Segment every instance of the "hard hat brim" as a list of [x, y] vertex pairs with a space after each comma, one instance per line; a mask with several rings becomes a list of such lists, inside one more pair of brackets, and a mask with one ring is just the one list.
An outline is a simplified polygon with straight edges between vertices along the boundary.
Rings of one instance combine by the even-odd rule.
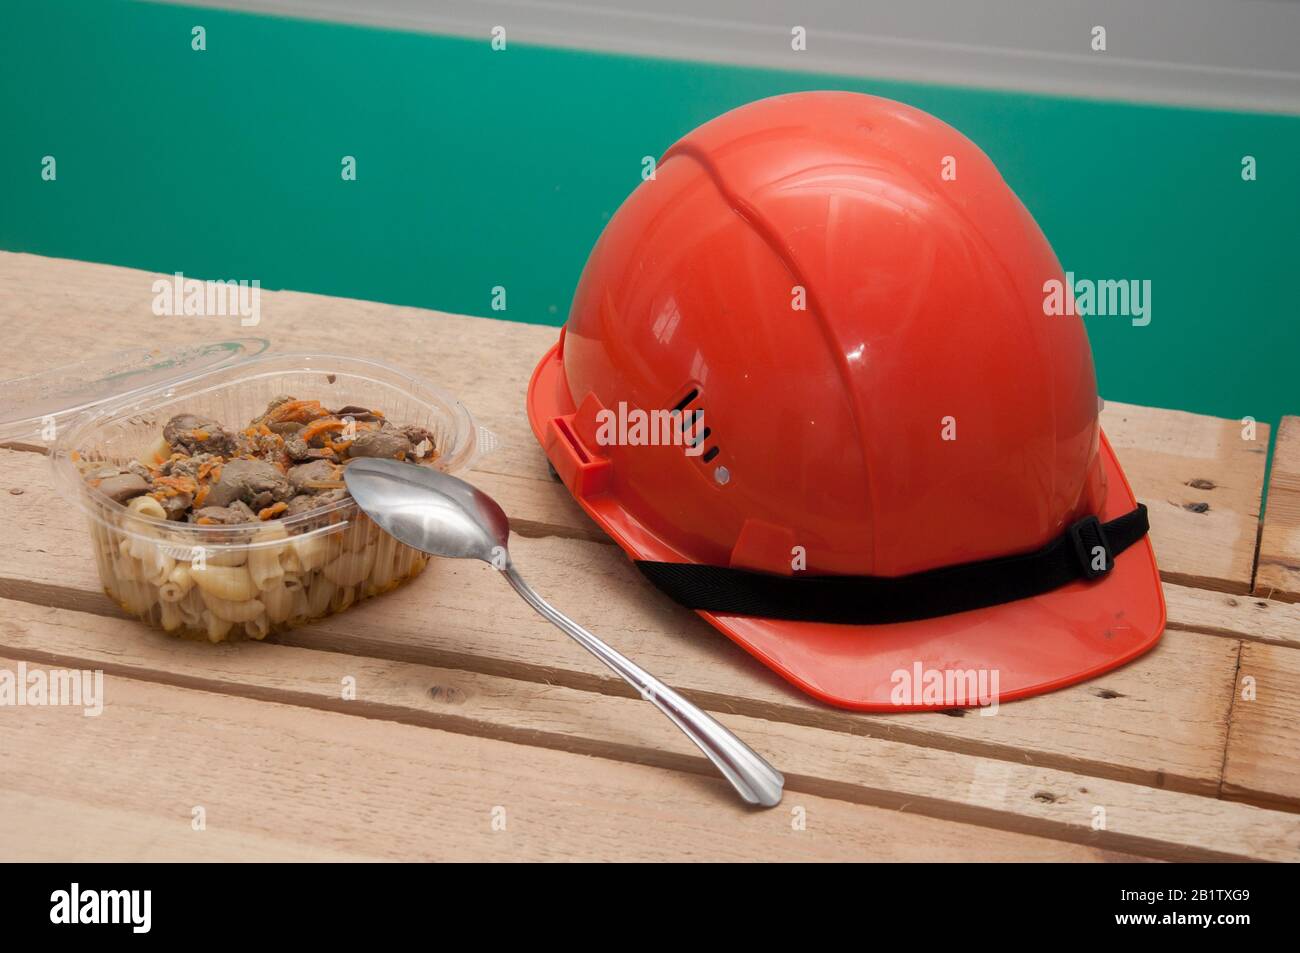
[[[999, 703], [1044, 693], [1095, 677], [1137, 658], [1156, 644], [1166, 624], [1166, 605], [1151, 543], [1148, 535], [1116, 557], [1112, 570], [1097, 580], [1075, 582], [1042, 595], [976, 610], [911, 622], [862, 626], [699, 613], [703, 618], [775, 672], [817, 699], [838, 707], [864, 711], [926, 711], [989, 704], [989, 697], [954, 698], [949, 690], [933, 690], [935, 685], [981, 685]], [[662, 560], [666, 552], [608, 493], [589, 498], [563, 469], [547, 430], [553, 419], [574, 413], [557, 344], [542, 358], [529, 384], [527, 407], [532, 429], [581, 506], [633, 560]], [[1134, 509], [1138, 503], [1103, 432], [1099, 451], [1109, 489], [1103, 512], [1096, 514], [1104, 523]]]

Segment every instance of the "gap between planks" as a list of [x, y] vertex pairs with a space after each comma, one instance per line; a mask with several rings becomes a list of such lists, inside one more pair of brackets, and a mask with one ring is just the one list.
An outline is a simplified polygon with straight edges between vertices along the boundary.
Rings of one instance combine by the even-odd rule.
[[[1227, 730], [1224, 737], [1223, 758], [1219, 774], [1218, 797], [1224, 798], [1224, 781], [1227, 771], [1228, 761], [1233, 738], [1233, 718], [1236, 711], [1241, 667], [1241, 661], [1245, 643], [1239, 642], [1233, 676], [1233, 690], [1230, 696], [1228, 710], [1226, 714]], [[1292, 808], [1292, 810], [1300, 811], [1300, 803]]]
[[1266, 513], [1259, 539], [1253, 592], [1292, 603], [1300, 600], [1300, 416], [1284, 416], [1277, 430]]

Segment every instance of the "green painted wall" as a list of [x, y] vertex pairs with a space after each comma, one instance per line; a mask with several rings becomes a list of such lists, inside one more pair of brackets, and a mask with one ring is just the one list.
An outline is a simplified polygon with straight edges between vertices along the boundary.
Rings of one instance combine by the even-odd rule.
[[[660, 153], [686, 130], [727, 109], [777, 92], [830, 87], [884, 94], [930, 111], [963, 131], [987, 151], [1039, 221], [1066, 266], [1081, 277], [1152, 279], [1153, 321], [1143, 329], [1116, 318], [1089, 319], [1103, 393], [1112, 399], [1265, 420], [1300, 411], [1300, 311], [1292, 291], [1300, 210], [1300, 118], [1084, 101], [512, 46], [495, 54], [485, 42], [183, 8], [91, 0], [5, 5], [0, 24], [0, 247], [211, 278], [260, 278], [266, 288], [288, 288], [488, 315], [491, 286], [507, 286], [510, 319], [560, 324], [585, 257], [606, 219], [639, 181], [641, 156]], [[1259, 180], [1242, 182], [1239, 163], [1245, 153], [1258, 157]], [[357, 156], [358, 181], [340, 180], [342, 155]], [[191, 51], [190, 28], [207, 27], [207, 52]], [[57, 157], [57, 182], [41, 181], [41, 157]]]

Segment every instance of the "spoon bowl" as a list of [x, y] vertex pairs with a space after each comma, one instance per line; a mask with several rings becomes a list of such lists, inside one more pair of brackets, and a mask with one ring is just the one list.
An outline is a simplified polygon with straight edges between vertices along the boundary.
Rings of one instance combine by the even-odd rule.
[[403, 543], [430, 554], [450, 558], [472, 558], [492, 563], [501, 569], [500, 559], [506, 555], [510, 530], [508, 518], [496, 501], [470, 484], [429, 467], [380, 458], [362, 458], [349, 463], [344, 470], [345, 482], [350, 493], [362, 510], [383, 529]]

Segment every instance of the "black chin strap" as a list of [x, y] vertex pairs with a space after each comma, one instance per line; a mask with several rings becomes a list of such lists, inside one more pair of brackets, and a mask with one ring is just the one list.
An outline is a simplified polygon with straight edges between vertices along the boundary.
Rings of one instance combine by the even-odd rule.
[[1037, 551], [938, 568], [899, 577], [845, 576], [784, 576], [716, 566], [640, 561], [635, 563], [655, 586], [687, 608], [725, 615], [862, 625], [915, 621], [996, 605], [1050, 592], [1076, 580], [1094, 580], [1110, 573], [1115, 557], [1148, 533], [1147, 510], [1141, 503], [1134, 510], [1103, 525], [1094, 515], [1081, 519], [1059, 537]]

